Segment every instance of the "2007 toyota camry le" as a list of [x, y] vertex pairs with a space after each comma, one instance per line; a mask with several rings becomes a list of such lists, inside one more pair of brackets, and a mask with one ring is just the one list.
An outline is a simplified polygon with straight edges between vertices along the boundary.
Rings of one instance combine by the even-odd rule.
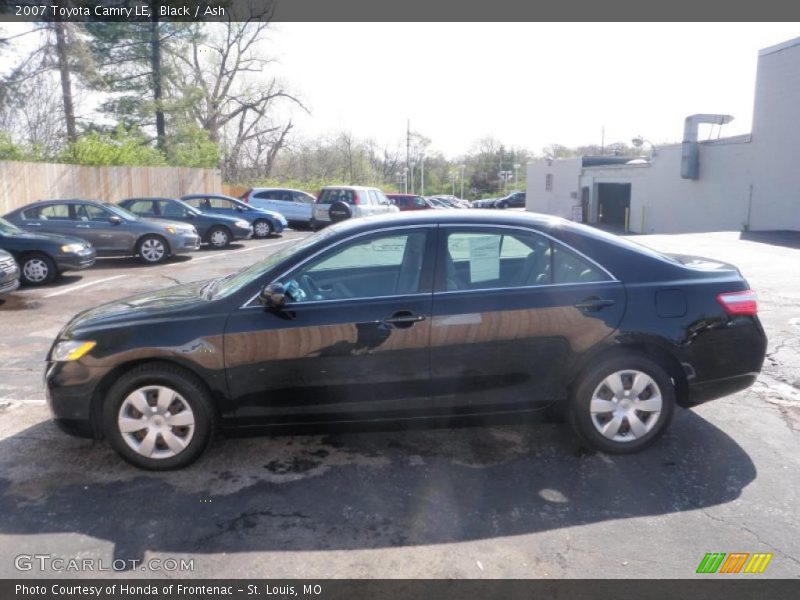
[[284, 425], [428, 418], [447, 421], [456, 417], [560, 407], [585, 445], [605, 452], [630, 453], [651, 445], [668, 427], [676, 405], [687, 407], [746, 388], [754, 382], [766, 354], [766, 336], [758, 318], [755, 294], [735, 266], [697, 257], [659, 254], [624, 238], [561, 219], [536, 214], [462, 210], [396, 214], [343, 221], [228, 276], [138, 295], [85, 311], [65, 325], [48, 354], [46, 372], [48, 398], [56, 423], [70, 434], [107, 439], [126, 461], [149, 470], [186, 467], [201, 455], [219, 429]]

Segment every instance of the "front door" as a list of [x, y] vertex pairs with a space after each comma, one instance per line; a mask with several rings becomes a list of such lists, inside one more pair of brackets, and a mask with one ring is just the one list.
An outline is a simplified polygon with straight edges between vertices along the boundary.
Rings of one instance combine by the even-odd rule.
[[541, 407], [565, 396], [565, 375], [578, 356], [611, 334], [621, 319], [625, 306], [625, 294], [622, 284], [614, 280], [600, 267], [533, 230], [484, 227], [442, 228], [433, 307], [431, 338], [432, 387], [436, 407], [454, 414]]
[[272, 422], [316, 421], [409, 416], [430, 410], [429, 385], [430, 377], [429, 350], [434, 229], [422, 227], [359, 236], [341, 244], [293, 269], [281, 279], [289, 294], [283, 311], [268, 311], [257, 305], [240, 308], [230, 316], [225, 335], [225, 359], [229, 388], [237, 408], [236, 418], [242, 425]]

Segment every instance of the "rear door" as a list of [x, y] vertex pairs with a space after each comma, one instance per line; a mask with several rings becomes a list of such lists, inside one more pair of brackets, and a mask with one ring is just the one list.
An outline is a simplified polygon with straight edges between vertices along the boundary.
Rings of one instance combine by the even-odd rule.
[[501, 227], [465, 227], [442, 228], [440, 232], [431, 335], [432, 384], [436, 406], [456, 412], [494, 411], [542, 406], [564, 396], [566, 373], [579, 356], [609, 336], [619, 324], [625, 308], [624, 286], [598, 265], [533, 230]]
[[357, 236], [338, 245], [292, 270], [280, 278], [291, 295], [282, 312], [267, 311], [256, 305], [243, 307], [230, 315], [225, 335], [225, 360], [231, 394], [239, 407], [237, 415], [246, 425], [262, 421], [329, 420], [353, 420], [370, 414], [374, 417], [418, 416], [431, 410], [429, 349], [433, 264], [433, 227], [414, 227]]
[[302, 192], [293, 191], [292, 194], [293, 209], [296, 215], [296, 220], [304, 222], [311, 221], [313, 209], [316, 199]]
[[25, 230], [45, 233], [49, 233], [65, 235], [75, 235], [89, 241], [87, 236], [78, 235], [82, 232], [75, 228], [75, 224], [71, 217], [71, 207], [70, 203], [54, 203], [41, 206], [33, 207], [23, 211], [23, 219], [22, 224]]

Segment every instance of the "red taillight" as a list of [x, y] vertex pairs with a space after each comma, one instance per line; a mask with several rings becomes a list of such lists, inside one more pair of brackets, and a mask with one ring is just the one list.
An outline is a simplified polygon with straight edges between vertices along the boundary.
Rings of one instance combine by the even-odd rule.
[[242, 201], [246, 203], [249, 203], [250, 195], [252, 191], [253, 190], [248, 190], [241, 198]]
[[352, 193], [353, 205], [358, 205], [360, 204], [360, 200], [359, 195], [357, 191], [353, 191]]
[[722, 293], [717, 295], [717, 300], [722, 306], [728, 315], [737, 316], [753, 316], [757, 314], [757, 298], [756, 293], [752, 290], [744, 290], [746, 291]]

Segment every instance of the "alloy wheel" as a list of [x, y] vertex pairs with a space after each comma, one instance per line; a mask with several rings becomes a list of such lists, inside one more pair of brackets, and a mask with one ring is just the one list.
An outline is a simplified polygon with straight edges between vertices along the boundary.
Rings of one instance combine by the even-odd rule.
[[117, 423], [122, 439], [135, 452], [144, 457], [154, 459], [164, 459], [173, 457], [184, 451], [191, 441], [195, 431], [195, 416], [188, 402], [177, 391], [165, 386], [145, 386], [132, 391], [123, 401], [118, 414]]
[[663, 403], [660, 389], [654, 379], [646, 373], [636, 370], [624, 370], [612, 373], [600, 382], [592, 395], [590, 406], [591, 418], [594, 427], [605, 437], [616, 442], [632, 442], [645, 436], [656, 426], [661, 415]]
[[259, 221], [254, 224], [254, 234], [258, 237], [268, 237], [271, 233], [271, 228], [268, 222], [264, 221]]

